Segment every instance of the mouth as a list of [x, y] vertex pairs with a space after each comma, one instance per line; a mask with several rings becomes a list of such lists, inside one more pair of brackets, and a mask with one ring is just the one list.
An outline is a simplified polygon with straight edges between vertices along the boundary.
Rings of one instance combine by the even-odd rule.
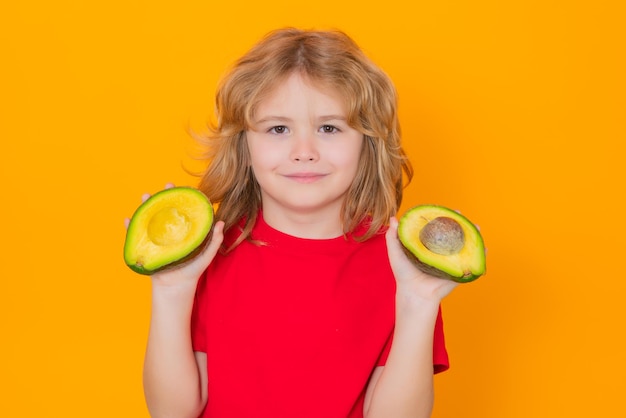
[[289, 174], [284, 176], [288, 179], [296, 182], [305, 184], [312, 183], [316, 182], [326, 177], [326, 174], [318, 173], [295, 173]]

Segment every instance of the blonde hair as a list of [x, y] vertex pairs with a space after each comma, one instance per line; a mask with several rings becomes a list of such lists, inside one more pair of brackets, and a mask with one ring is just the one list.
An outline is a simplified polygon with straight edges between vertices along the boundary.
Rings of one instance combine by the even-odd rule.
[[367, 230], [356, 239], [365, 240], [377, 233], [397, 211], [401, 202], [405, 174], [407, 185], [412, 179], [413, 171], [400, 142], [400, 130], [397, 113], [397, 96], [395, 88], [388, 76], [368, 58], [351, 38], [339, 31], [320, 31], [286, 28], [269, 33], [238, 60], [218, 85], [216, 96], [216, 122], [209, 127], [209, 132], [201, 141], [208, 146], [206, 156], [209, 162], [198, 187], [217, 205], [216, 219], [224, 221], [226, 230], [245, 220], [242, 233], [229, 249], [248, 238], [261, 207], [261, 195], [260, 188], [252, 173], [246, 139], [246, 130], [250, 127], [256, 107], [278, 83], [294, 72], [300, 72], [311, 80], [334, 88], [346, 99], [349, 125], [365, 135], [361, 161], [355, 178], [347, 193], [343, 206], [342, 220], [344, 233], [352, 232], [363, 221], [368, 220]]

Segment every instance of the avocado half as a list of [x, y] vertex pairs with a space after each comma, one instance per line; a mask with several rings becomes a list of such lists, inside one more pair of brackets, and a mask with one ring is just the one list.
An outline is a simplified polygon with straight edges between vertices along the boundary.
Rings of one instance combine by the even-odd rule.
[[131, 218], [126, 235], [124, 247], [124, 259], [127, 266], [139, 274], [150, 275], [163, 270], [177, 266], [191, 259], [200, 252], [206, 243], [213, 223], [213, 208], [209, 200], [204, 193], [194, 188], [188, 187], [173, 187], [154, 194], [139, 206]]
[[486, 258], [483, 238], [475, 225], [464, 216], [451, 209], [437, 205], [418, 205], [408, 210], [399, 220], [398, 233], [399, 238], [404, 247], [405, 251], [420, 270], [434, 276], [453, 280], [460, 283], [470, 282], [477, 279], [486, 272]]

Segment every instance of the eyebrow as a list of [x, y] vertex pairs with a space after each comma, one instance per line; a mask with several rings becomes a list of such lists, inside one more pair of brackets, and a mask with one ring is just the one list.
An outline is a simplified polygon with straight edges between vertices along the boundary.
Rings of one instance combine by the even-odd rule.
[[330, 114], [332, 115], [324, 115], [319, 118], [320, 121], [337, 120], [346, 122], [347, 121], [347, 117], [342, 115], [334, 115]]
[[275, 116], [269, 115], [257, 120], [253, 120], [254, 125], [255, 124], [260, 124], [270, 122], [287, 122], [291, 120], [290, 118], [281, 116]]
[[[292, 120], [291, 118], [283, 116], [277, 116], [269, 115], [253, 121], [254, 124], [261, 124], [269, 122], [288, 122]], [[342, 115], [336, 115], [330, 114], [332, 115], [323, 115], [318, 118], [319, 121], [322, 122], [333, 120], [337, 120], [347, 122], [347, 118]]]

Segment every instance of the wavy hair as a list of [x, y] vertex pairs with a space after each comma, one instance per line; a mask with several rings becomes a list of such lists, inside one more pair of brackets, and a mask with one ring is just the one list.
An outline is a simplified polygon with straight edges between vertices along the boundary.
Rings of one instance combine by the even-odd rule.
[[401, 145], [400, 129], [397, 112], [397, 93], [389, 77], [369, 59], [351, 38], [341, 31], [323, 31], [286, 28], [270, 32], [237, 61], [219, 83], [216, 94], [216, 121], [209, 126], [208, 134], [198, 139], [206, 146], [208, 165], [201, 178], [199, 187], [217, 207], [216, 219], [224, 221], [226, 229], [236, 226], [244, 219], [242, 234], [227, 250], [231, 249], [249, 236], [262, 204], [260, 187], [252, 173], [246, 139], [246, 131], [251, 125], [257, 105], [271, 93], [273, 88], [293, 72], [300, 72], [312, 81], [335, 89], [346, 101], [349, 125], [364, 135], [364, 144], [356, 176], [346, 195], [342, 210], [342, 222], [344, 233], [353, 232], [363, 221], [368, 220], [367, 229], [355, 239], [366, 240], [378, 232], [397, 211], [401, 203], [403, 189], [412, 179], [413, 169]]

